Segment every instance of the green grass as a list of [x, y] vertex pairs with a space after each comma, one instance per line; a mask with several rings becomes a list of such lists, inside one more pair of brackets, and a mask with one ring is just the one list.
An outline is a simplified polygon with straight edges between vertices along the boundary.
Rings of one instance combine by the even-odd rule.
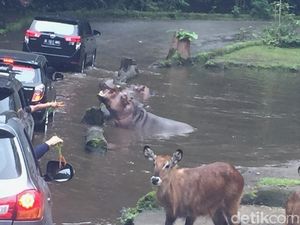
[[151, 191], [142, 197], [138, 200], [135, 207], [131, 208], [123, 208], [122, 213], [120, 220], [121, 224], [126, 225], [131, 225], [135, 224], [133, 222], [136, 216], [140, 213], [145, 210], [150, 210], [157, 209], [160, 207], [159, 206], [156, 199], [156, 193], [155, 191]]
[[282, 178], [264, 177], [258, 181], [257, 185], [262, 186], [277, 186], [284, 187], [300, 185], [300, 179], [294, 179]]
[[226, 65], [234, 64], [232, 65], [244, 65], [265, 68], [279, 68], [296, 70], [300, 70], [300, 48], [284, 48], [272, 47], [261, 45], [259, 46], [253, 46], [247, 47], [234, 51], [230, 53], [215, 57], [210, 63], [223, 63]]

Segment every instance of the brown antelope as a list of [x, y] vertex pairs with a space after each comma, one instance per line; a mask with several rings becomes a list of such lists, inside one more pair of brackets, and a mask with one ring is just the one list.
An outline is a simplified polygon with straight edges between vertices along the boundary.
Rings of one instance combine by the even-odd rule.
[[154, 162], [154, 174], [151, 178], [151, 184], [158, 186], [157, 195], [157, 199], [164, 208], [166, 213], [166, 218], [165, 225], [172, 225], [177, 218], [186, 218], [185, 225], [192, 225], [198, 216], [205, 216], [207, 215], [211, 217], [215, 225], [238, 224], [237, 220], [232, 220], [232, 215], [236, 217], [244, 185], [244, 180], [241, 174], [231, 165], [226, 163], [218, 162], [194, 168], [179, 168], [175, 165], [182, 159], [183, 153], [181, 150], [177, 150], [172, 156], [166, 155], [157, 155], [151, 150], [149, 146], [144, 146], [144, 153], [145, 157]]
[[300, 191], [295, 191], [297, 192], [293, 192], [289, 197], [287, 201], [285, 209], [286, 213], [286, 224], [289, 225], [300, 225]]
[[[294, 191], [289, 197], [286, 203], [285, 209], [286, 215], [286, 224], [289, 225], [300, 225], [300, 191]], [[300, 166], [298, 169], [298, 174], [300, 174]]]

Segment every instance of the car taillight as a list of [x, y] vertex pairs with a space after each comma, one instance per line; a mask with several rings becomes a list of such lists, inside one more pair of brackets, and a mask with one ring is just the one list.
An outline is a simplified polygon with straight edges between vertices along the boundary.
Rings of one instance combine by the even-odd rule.
[[43, 197], [42, 193], [41, 193], [36, 190], [27, 190], [15, 196], [11, 196], [6, 198], [0, 198], [0, 220], [15, 220], [19, 221], [30, 220], [38, 220], [42, 218], [44, 209], [43, 198]]
[[10, 58], [5, 58], [4, 57], [3, 62], [9, 64], [13, 64], [14, 62], [14, 60]]
[[43, 194], [35, 190], [27, 190], [17, 195], [16, 212], [16, 216], [15, 220], [37, 220], [42, 218], [43, 214], [44, 207], [43, 200]]
[[43, 84], [39, 84], [41, 85], [36, 86], [34, 90], [34, 92], [32, 98], [32, 102], [37, 102], [39, 101], [44, 97], [45, 87]]
[[79, 36], [65, 36], [65, 40], [68, 42], [69, 42], [70, 45], [74, 45], [75, 43], [75, 49], [78, 50], [80, 48], [81, 44], [81, 37]]
[[36, 38], [40, 37], [41, 33], [36, 31], [31, 30], [27, 30], [25, 34], [25, 36], [29, 38], [32, 37], [36, 37]]
[[64, 37], [66, 41], [70, 42], [79, 43], [81, 42], [81, 37], [79, 36], [66, 36]]

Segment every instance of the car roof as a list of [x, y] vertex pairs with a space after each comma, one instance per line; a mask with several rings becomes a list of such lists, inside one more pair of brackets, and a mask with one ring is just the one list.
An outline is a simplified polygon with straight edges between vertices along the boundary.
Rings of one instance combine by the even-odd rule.
[[54, 16], [48, 15], [50, 16], [36, 16], [34, 19], [36, 20], [49, 21], [65, 23], [76, 25], [81, 23], [82, 22], [86, 20], [83, 20], [75, 18], [66, 17], [60, 16]]
[[46, 60], [45, 56], [33, 53], [24, 52], [20, 51], [4, 49], [0, 49], [0, 63], [5, 58], [11, 59], [19, 63], [35, 66], [39, 66], [39, 67], [43, 65], [47, 62], [47, 58]]

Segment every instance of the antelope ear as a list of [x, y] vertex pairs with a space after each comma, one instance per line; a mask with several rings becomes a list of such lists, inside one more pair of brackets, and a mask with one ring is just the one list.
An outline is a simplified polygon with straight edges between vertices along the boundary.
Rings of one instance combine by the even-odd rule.
[[181, 162], [181, 160], [183, 156], [183, 151], [179, 149], [174, 152], [171, 160], [173, 165], [176, 165], [180, 160]]
[[146, 145], [145, 147], [144, 145], [144, 152], [143, 150], [144, 154], [144, 155], [148, 160], [153, 161], [156, 157], [155, 153], [152, 151], [150, 147]]

